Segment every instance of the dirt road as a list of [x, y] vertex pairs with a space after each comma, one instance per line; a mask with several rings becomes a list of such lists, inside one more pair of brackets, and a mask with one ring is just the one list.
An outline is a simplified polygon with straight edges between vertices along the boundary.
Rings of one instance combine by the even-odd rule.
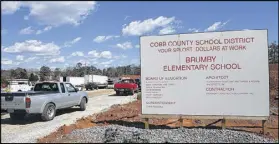
[[96, 91], [88, 92], [89, 97], [90, 97], [89, 101], [87, 105], [87, 111], [78, 111], [78, 108], [73, 108], [57, 111], [56, 117], [52, 121], [44, 122], [40, 121], [40, 116], [33, 116], [27, 117], [25, 121], [12, 122], [9, 118], [8, 114], [1, 116], [1, 143], [5, 143], [26, 142], [24, 143], [32, 142], [30, 143], [36, 142], [36, 139], [43, 137], [49, 134], [54, 131], [58, 128], [64, 125], [68, 125], [74, 123], [78, 119], [84, 117], [107, 110], [111, 106], [115, 104], [123, 104], [128, 103], [135, 100], [137, 96], [117, 96], [113, 95], [113, 90], [100, 90]]
[[87, 92], [89, 97], [98, 96], [100, 95], [113, 94], [115, 93], [113, 89], [98, 89], [100, 90], [89, 91], [85, 91]]

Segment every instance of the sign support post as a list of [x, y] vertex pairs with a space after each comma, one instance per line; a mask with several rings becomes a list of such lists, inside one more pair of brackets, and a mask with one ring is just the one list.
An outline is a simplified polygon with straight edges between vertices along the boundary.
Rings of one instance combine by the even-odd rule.
[[226, 119], [224, 117], [222, 120], [222, 129], [226, 129]]
[[180, 129], [181, 128], [183, 128], [183, 119], [181, 115], [179, 118]]
[[262, 130], [263, 136], [265, 133], [265, 126], [266, 120], [262, 120]]
[[149, 122], [148, 124], [149, 119], [148, 118], [144, 118], [144, 123], [145, 129], [149, 129]]

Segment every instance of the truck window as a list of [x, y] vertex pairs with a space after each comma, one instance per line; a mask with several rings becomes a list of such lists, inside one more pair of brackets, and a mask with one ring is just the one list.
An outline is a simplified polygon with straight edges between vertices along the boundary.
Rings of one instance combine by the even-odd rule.
[[63, 83], [60, 83], [60, 85], [62, 93], [65, 93], [65, 88]]
[[76, 92], [75, 87], [73, 87], [70, 83], [66, 83], [66, 87], [68, 92]]
[[55, 92], [59, 92], [58, 86], [57, 83], [39, 83], [35, 85], [34, 90], [35, 91], [46, 91]]
[[120, 82], [122, 83], [133, 83], [135, 82], [131, 79], [125, 79]]

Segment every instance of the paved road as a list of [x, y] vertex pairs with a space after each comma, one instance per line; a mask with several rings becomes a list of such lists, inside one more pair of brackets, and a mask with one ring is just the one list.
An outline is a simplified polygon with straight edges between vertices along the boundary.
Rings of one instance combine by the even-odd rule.
[[124, 104], [136, 100], [136, 94], [133, 96], [115, 96], [113, 91], [109, 90], [108, 92], [100, 92], [103, 94], [97, 96], [93, 93], [97, 93], [103, 90], [92, 92], [88, 92], [90, 97], [87, 107], [86, 111], [78, 111], [78, 108], [72, 108], [61, 111], [58, 111], [56, 117], [51, 121], [46, 122], [42, 122], [38, 116], [27, 117], [26, 120], [17, 122], [12, 122], [9, 118], [8, 114], [1, 116], [1, 143], [12, 143], [17, 142], [32, 143], [36, 142], [36, 139], [43, 137], [58, 129], [60, 126], [72, 124], [78, 119], [84, 117], [107, 110], [111, 106], [115, 104]]

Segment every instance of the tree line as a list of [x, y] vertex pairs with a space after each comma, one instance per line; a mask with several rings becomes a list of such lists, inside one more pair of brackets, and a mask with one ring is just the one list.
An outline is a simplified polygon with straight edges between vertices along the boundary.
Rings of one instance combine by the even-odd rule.
[[268, 51], [269, 63], [273, 64], [277, 63], [278, 65], [278, 44], [275, 43], [277, 42], [272, 42], [268, 47]]
[[[7, 79], [29, 79], [30, 82], [35, 82], [39, 80], [41, 81], [54, 80], [59, 80], [60, 76], [69, 76], [82, 77], [85, 75], [92, 75], [90, 74], [99, 75], [104, 75], [110, 77], [119, 77], [123, 75], [140, 75], [140, 66], [132, 65], [114, 67], [110, 67], [102, 69], [102, 70], [92, 65], [90, 66], [84, 66], [80, 63], [77, 63], [76, 66], [72, 67], [67, 67], [66, 69], [62, 70], [60, 68], [56, 68], [52, 71], [51, 68], [46, 66], [42, 66], [39, 71], [33, 71], [31, 72], [23, 68], [19, 68], [7, 70], [1, 70], [1, 84], [8, 84]], [[278, 65], [278, 45], [275, 41], [269, 45], [268, 53], [269, 59], [269, 63], [272, 64], [277, 63]]]
[[39, 71], [35, 71], [31, 72], [27, 70], [22, 68], [18, 68], [9, 70], [1, 70], [1, 84], [8, 84], [7, 78], [8, 79], [27, 79], [31, 82], [36, 83], [34, 82], [40, 81], [59, 80], [61, 76], [62, 77], [70, 76], [77, 77], [82, 77], [85, 75], [104, 75], [110, 77], [119, 77], [123, 75], [140, 75], [140, 66], [132, 65], [114, 67], [110, 67], [102, 69], [102, 70], [91, 65], [92, 66], [82, 66], [82, 64], [81, 63], [77, 63], [75, 67], [68, 67], [65, 69], [56, 68], [52, 71], [51, 68], [47, 66], [42, 66]]

